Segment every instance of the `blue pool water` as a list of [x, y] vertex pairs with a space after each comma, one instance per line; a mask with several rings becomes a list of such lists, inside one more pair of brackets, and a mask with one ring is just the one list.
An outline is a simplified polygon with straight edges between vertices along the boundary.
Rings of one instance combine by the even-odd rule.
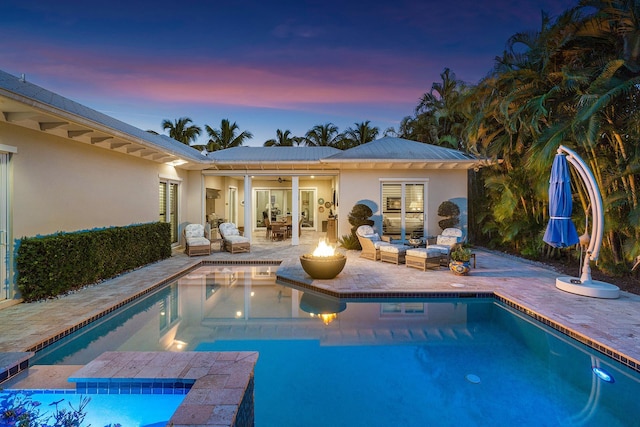
[[[45, 393], [35, 391], [27, 392], [31, 401], [41, 403], [38, 407], [40, 413], [43, 417], [43, 421], [55, 411], [55, 402], [59, 402], [57, 406], [59, 410], [79, 409], [82, 397], [91, 398], [85, 409], [86, 414], [83, 426], [101, 427], [108, 424], [119, 424], [123, 427], [164, 427], [184, 398], [184, 395], [119, 395], [93, 394]], [[0, 391], [0, 403], [5, 394]]]
[[[640, 409], [634, 398], [640, 394], [640, 375], [491, 299], [436, 300], [338, 301], [276, 284], [270, 267], [231, 267], [206, 267], [185, 277], [128, 308], [80, 331], [77, 337], [69, 337], [37, 354], [37, 364], [83, 364], [107, 350], [174, 351], [193, 350], [197, 351], [256, 350], [260, 352], [255, 374], [256, 426], [424, 426], [428, 425], [447, 426], [633, 426], [640, 418]], [[591, 368], [598, 366], [616, 379], [611, 383], [598, 379]], [[338, 313], [323, 320], [309, 312], [328, 311]]]

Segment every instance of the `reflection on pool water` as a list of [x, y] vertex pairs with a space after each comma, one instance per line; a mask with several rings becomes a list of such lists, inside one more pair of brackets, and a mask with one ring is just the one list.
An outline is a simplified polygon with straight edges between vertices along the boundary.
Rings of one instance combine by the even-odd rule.
[[[82, 426], [102, 427], [108, 423], [114, 425], [119, 424], [124, 427], [164, 427], [184, 398], [184, 395], [132, 394], [126, 395], [104, 394], [74, 394], [65, 389], [64, 394], [60, 390], [56, 393], [49, 392], [45, 393], [39, 392], [21, 392], [20, 399], [28, 397], [32, 402], [39, 402], [40, 404], [37, 408], [42, 417], [40, 421], [44, 421], [55, 412], [55, 403], [58, 402], [57, 409], [69, 411], [78, 410], [81, 406], [81, 399], [87, 397], [91, 399], [84, 409], [85, 417]], [[0, 391], [0, 403], [7, 393]]]
[[[255, 374], [256, 426], [339, 426], [510, 425], [553, 426], [559, 425], [628, 426], [640, 420], [640, 410], [634, 399], [640, 392], [639, 374], [491, 299], [398, 299], [366, 301], [339, 301], [275, 283], [275, 266], [220, 267], [207, 265], [129, 307], [38, 353], [36, 364], [84, 364], [105, 351], [194, 351], [256, 350], [260, 352]], [[615, 379], [606, 383], [595, 374], [600, 369]]]

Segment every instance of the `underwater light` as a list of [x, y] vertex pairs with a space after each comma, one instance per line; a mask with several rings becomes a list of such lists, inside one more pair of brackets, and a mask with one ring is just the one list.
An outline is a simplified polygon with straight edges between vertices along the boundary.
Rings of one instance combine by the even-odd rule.
[[611, 374], [610, 374], [602, 368], [594, 366], [593, 368], [592, 366], [592, 370], [597, 377], [602, 380], [606, 382], [613, 383], [615, 382], [615, 380]]

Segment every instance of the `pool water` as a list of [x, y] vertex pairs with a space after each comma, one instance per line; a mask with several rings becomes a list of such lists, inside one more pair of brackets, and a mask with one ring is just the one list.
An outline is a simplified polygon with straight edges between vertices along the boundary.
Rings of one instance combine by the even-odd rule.
[[[91, 398], [84, 410], [86, 415], [82, 426], [89, 426], [99, 427], [109, 424], [119, 424], [123, 427], [164, 427], [184, 398], [184, 395], [144, 395], [84, 394], [40, 392], [36, 391], [27, 392], [31, 401], [40, 403], [38, 409], [43, 421], [55, 411], [55, 402], [59, 402], [57, 406], [59, 410], [79, 409], [83, 397]], [[6, 393], [0, 392], [0, 401], [1, 403]]]
[[[129, 307], [36, 354], [37, 364], [84, 364], [106, 351], [234, 351], [255, 350], [260, 352], [255, 374], [256, 426], [427, 426], [488, 426], [505, 425], [538, 426], [630, 426], [640, 420], [640, 409], [633, 398], [640, 394], [639, 374], [491, 299], [436, 300], [428, 299], [341, 301], [276, 284], [272, 267], [210, 267], [198, 270]], [[598, 366], [614, 377], [614, 382], [601, 381], [591, 369]], [[321, 318], [316, 315], [322, 311], [335, 314]]]

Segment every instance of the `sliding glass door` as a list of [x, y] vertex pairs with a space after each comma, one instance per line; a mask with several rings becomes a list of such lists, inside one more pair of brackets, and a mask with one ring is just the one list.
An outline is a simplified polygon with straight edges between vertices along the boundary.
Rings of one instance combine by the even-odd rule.
[[425, 227], [425, 214], [426, 184], [417, 182], [409, 182], [396, 181], [392, 182], [382, 182], [381, 187], [381, 202], [383, 217], [383, 233], [402, 240], [409, 239], [412, 235], [417, 236], [423, 236]]

